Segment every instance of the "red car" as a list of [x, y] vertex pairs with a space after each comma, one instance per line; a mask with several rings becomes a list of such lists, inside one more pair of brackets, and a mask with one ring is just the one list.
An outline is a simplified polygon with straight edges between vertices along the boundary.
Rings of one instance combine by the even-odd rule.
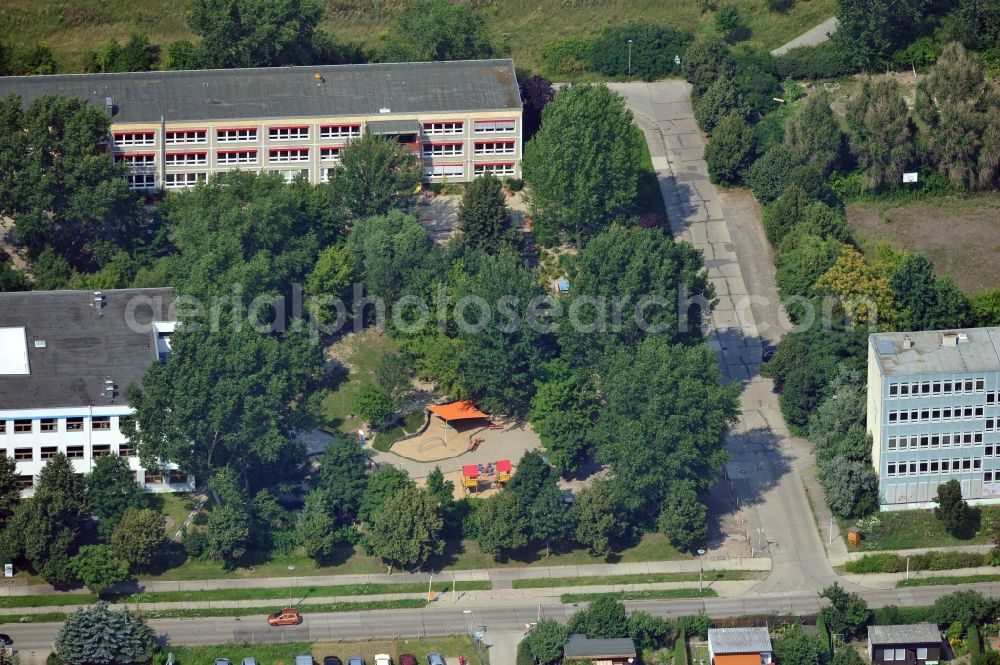
[[293, 608], [286, 608], [268, 615], [268, 623], [272, 626], [278, 626], [297, 625], [303, 622], [303, 618], [300, 612]]
[[398, 665], [418, 665], [418, 662], [416, 658], [413, 654], [400, 654], [398, 661]]

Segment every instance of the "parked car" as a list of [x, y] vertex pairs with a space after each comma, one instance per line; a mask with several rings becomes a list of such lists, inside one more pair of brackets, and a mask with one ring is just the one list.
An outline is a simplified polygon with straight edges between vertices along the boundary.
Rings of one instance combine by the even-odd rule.
[[4, 646], [9, 646], [13, 645], [13, 640], [9, 635], [0, 633], [0, 643]]
[[310, 655], [297, 655], [295, 658], [295, 665], [314, 665], [314, 661]]
[[398, 661], [398, 665], [418, 665], [418, 661], [416, 657], [412, 654], [406, 653], [408, 654], [400, 654]]
[[323, 659], [323, 665], [343, 665], [341, 659], [335, 656], [325, 656]]
[[300, 612], [293, 608], [285, 608], [268, 615], [268, 623], [273, 626], [297, 625], [303, 622], [303, 618]]
[[362, 657], [358, 656], [352, 656], [348, 658], [347, 665], [366, 665], [365, 661]]
[[432, 653], [427, 656], [427, 661], [428, 665], [446, 665], [446, 662], [442, 655], [438, 653]]
[[224, 658], [218, 658], [216, 659], [215, 660], [215, 665], [230, 665], [230, 661], [228, 659]]
[[382, 653], [384, 654], [376, 654], [374, 657], [374, 665], [393, 665], [391, 655]]
[[258, 663], [255, 658], [256, 657], [249, 656], [248, 657], [244, 657], [242, 660], [242, 665], [258, 665]]

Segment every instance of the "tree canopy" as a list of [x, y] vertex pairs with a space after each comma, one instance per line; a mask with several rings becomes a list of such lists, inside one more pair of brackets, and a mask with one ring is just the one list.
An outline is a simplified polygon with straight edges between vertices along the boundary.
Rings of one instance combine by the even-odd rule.
[[57, 635], [55, 642], [55, 651], [61, 659], [70, 665], [127, 665], [149, 662], [155, 647], [155, 633], [138, 614], [125, 609], [116, 611], [110, 609], [107, 603], [100, 602], [93, 606], [78, 610], [69, 616]]
[[466, 2], [453, 3], [442, 0], [418, 0], [405, 8], [395, 22], [393, 30], [376, 49], [376, 58], [383, 62], [474, 60], [494, 57], [495, 51], [484, 17]]
[[422, 178], [421, 168], [413, 152], [396, 141], [372, 132], [365, 132], [361, 138], [350, 141], [341, 152], [340, 162], [330, 171], [328, 186], [334, 208], [342, 215], [355, 220], [378, 215], [386, 215], [393, 209], [407, 210], [415, 199], [416, 189]]

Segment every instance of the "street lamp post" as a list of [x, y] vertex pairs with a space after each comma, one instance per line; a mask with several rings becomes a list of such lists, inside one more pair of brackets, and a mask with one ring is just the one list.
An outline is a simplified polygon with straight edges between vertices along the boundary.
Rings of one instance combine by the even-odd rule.
[[294, 565], [289, 565], [288, 570], [290, 574], [289, 595], [289, 607], [293, 606], [292, 605], [293, 594], [294, 578], [294, 572], [295, 568]]
[[697, 553], [699, 556], [699, 594], [703, 594], [703, 555], [707, 552], [703, 549], [698, 549]]
[[764, 539], [763, 541], [764, 532], [764, 528], [757, 528], [756, 530], [758, 534], [759, 538], [759, 546], [758, 550], [763, 553], [764, 546], [763, 548]]
[[628, 76], [631, 77], [631, 56], [633, 40], [629, 38], [628, 43]]
[[463, 610], [463, 615], [465, 616], [466, 628], [467, 635], [471, 636], [472, 632], [471, 629], [471, 625], [470, 621], [471, 621], [472, 610]]

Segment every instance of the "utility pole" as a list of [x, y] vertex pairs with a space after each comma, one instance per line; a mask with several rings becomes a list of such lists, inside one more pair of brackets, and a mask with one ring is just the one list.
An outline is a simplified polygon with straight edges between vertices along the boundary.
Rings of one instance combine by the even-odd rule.
[[697, 553], [699, 556], [699, 594], [703, 594], [703, 557], [706, 552], [704, 549], [698, 549]]
[[628, 43], [628, 76], [631, 77], [631, 56], [633, 40], [629, 38]]
[[292, 606], [293, 595], [294, 579], [294, 572], [295, 568], [294, 565], [289, 565], [288, 569], [290, 573], [289, 596], [289, 608], [293, 607]]

